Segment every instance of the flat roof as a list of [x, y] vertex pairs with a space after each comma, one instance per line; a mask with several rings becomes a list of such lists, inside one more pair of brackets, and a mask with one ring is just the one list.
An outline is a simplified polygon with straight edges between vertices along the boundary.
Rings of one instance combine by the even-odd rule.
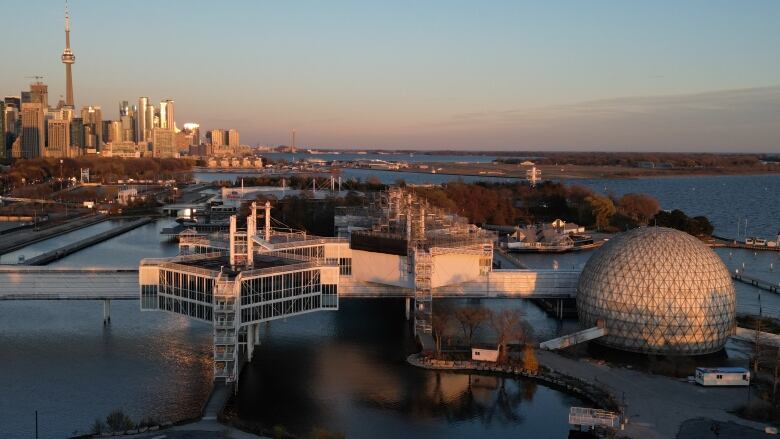
[[[239, 272], [231, 269], [228, 255], [211, 258], [195, 260], [179, 261], [179, 264], [201, 268], [216, 271], [222, 271], [226, 276], [235, 277]], [[300, 263], [299, 261], [273, 256], [263, 255], [255, 255], [253, 267], [248, 270], [276, 267]]]
[[741, 367], [716, 367], [712, 368], [704, 367], [697, 367], [696, 370], [706, 373], [745, 373], [749, 371], [745, 368]]

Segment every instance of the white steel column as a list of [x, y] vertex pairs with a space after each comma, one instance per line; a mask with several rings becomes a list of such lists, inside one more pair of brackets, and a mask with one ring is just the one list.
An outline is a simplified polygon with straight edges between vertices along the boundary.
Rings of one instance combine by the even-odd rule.
[[260, 345], [260, 325], [258, 324], [254, 324], [254, 337], [255, 345]]
[[249, 325], [247, 328], [246, 341], [247, 339], [247, 357], [249, 362], [251, 362], [253, 357], [254, 345], [255, 325]]
[[269, 201], [266, 201], [265, 206], [264, 217], [265, 215], [264, 221], [265, 219], [264, 228], [264, 241], [270, 241], [271, 225], [271, 205]]

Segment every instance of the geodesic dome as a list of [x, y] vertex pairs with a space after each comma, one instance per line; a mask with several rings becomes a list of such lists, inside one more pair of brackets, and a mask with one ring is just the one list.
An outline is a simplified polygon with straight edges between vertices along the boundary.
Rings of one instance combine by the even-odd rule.
[[577, 308], [580, 321], [587, 327], [595, 326], [602, 319], [608, 334], [595, 341], [622, 350], [650, 354], [679, 355], [695, 355], [715, 352], [722, 349], [735, 327], [736, 297], [730, 274], [722, 261], [708, 246], [689, 234], [669, 228], [648, 227], [635, 229], [621, 234], [612, 239], [596, 252], [585, 265], [579, 280], [577, 292]]

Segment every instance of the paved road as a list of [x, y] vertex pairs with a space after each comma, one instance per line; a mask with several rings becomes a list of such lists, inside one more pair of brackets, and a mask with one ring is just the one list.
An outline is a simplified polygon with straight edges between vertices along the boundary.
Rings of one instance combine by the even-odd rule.
[[764, 424], [745, 420], [727, 412], [745, 403], [748, 395], [746, 388], [721, 388], [703, 387], [664, 376], [654, 375], [623, 368], [616, 368], [580, 359], [574, 360], [549, 351], [538, 351], [540, 363], [562, 373], [597, 385], [610, 391], [619, 400], [625, 397], [626, 411], [629, 421], [623, 434], [631, 438], [652, 439], [671, 439], [676, 437], [684, 421], [694, 418], [706, 418], [720, 422], [731, 422], [763, 431]]

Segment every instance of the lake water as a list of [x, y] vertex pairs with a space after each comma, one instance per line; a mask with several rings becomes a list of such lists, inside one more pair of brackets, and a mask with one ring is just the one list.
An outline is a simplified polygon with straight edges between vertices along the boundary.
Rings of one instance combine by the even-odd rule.
[[[270, 426], [284, 425], [290, 430], [306, 434], [317, 426], [346, 433], [350, 437], [565, 437], [565, 413], [569, 406], [581, 403], [555, 390], [517, 380], [424, 371], [405, 366], [404, 358], [413, 348], [408, 324], [404, 320], [401, 300], [343, 300], [339, 312], [318, 313], [276, 322], [264, 328], [258, 355], [242, 376], [240, 398], [241, 416]], [[0, 302], [0, 438], [32, 438], [34, 411], [38, 409], [41, 438], [60, 438], [76, 431], [84, 432], [94, 420], [119, 407], [137, 419], [149, 415], [172, 420], [197, 415], [210, 386], [211, 327], [166, 313], [140, 313], [137, 301], [115, 302], [112, 306], [112, 325], [103, 328], [100, 302], [33, 301], [27, 302]], [[777, 225], [777, 203], [763, 203], [763, 187], [777, 189], [780, 177], [745, 176], [741, 177], [705, 177], [704, 183], [682, 178], [607, 181], [606, 188], [617, 194], [638, 191], [657, 195], [664, 208], [682, 207], [691, 214], [705, 214], [726, 231], [731, 215], [749, 211], [749, 230], [770, 230]], [[160, 240], [159, 230], [171, 223], [170, 219], [148, 224], [51, 264], [60, 267], [136, 267], [140, 258], [175, 255], [177, 245]], [[747, 272], [776, 279], [779, 266], [776, 253], [721, 249], [717, 251], [732, 270], [745, 264]], [[571, 331], [576, 323], [551, 320], [534, 305], [523, 301], [483, 301], [488, 307], [519, 307], [533, 324], [539, 340]], [[780, 316], [780, 297], [737, 283], [739, 311]], [[531, 267], [550, 268], [555, 257], [561, 268], [581, 267], [590, 253], [572, 253], [553, 256], [522, 255], [523, 261]], [[603, 180], [580, 182], [603, 191]], [[58, 246], [54, 241], [40, 243], [42, 252]]]
[[[620, 196], [627, 193], [643, 193], [656, 197], [664, 210], [680, 209], [690, 216], [704, 215], [714, 224], [716, 234], [727, 237], [737, 237], [737, 223], [740, 223], [739, 236], [744, 240], [745, 232], [745, 222], [747, 218], [747, 235], [775, 239], [780, 231], [780, 175], [739, 175], [728, 176], [659, 177], [636, 179], [587, 179], [565, 180], [564, 183], [585, 186], [598, 192]], [[473, 182], [482, 181], [501, 183], [510, 183], [520, 181], [514, 178], [479, 176], [459, 176], [438, 174], [359, 169], [342, 169], [342, 178], [357, 178], [364, 181], [374, 176], [383, 183], [390, 184], [400, 180], [416, 184], [440, 184], [455, 181]], [[228, 172], [222, 173], [195, 173], [195, 180], [205, 182], [236, 179], [249, 174]]]

